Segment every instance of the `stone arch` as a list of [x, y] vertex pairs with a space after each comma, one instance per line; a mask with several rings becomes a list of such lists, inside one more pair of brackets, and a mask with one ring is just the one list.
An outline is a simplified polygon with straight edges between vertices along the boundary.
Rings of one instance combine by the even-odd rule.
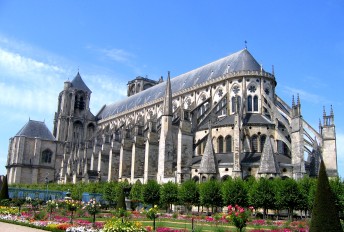
[[87, 136], [86, 134], [87, 140], [91, 140], [89, 139], [93, 138], [95, 131], [95, 125], [93, 123], [89, 123], [87, 126]]
[[73, 142], [78, 143], [78, 142], [82, 142], [84, 139], [84, 126], [82, 122], [78, 120], [73, 123]]
[[220, 135], [217, 139], [217, 153], [223, 153], [224, 151], [224, 140], [223, 136]]
[[193, 176], [192, 180], [195, 182], [199, 182], [199, 176]]
[[43, 151], [41, 155], [41, 162], [46, 164], [50, 164], [52, 161], [53, 152], [48, 148], [44, 150]]

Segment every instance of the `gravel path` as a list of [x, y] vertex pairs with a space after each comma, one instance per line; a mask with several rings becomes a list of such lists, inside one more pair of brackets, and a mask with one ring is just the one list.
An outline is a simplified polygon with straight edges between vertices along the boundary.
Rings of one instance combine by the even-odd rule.
[[3, 232], [44, 232], [42, 231], [46, 232], [48, 231], [33, 228], [17, 225], [8, 223], [0, 222], [0, 231]]

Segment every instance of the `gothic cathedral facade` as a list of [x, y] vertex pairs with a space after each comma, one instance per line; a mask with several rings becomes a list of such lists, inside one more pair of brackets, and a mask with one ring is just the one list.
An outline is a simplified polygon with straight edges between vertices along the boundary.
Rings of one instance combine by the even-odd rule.
[[329, 176], [338, 176], [337, 163], [336, 136], [332, 106], [328, 115], [323, 109], [323, 122], [319, 122], [319, 130], [314, 129], [302, 116], [300, 98], [293, 96], [291, 107], [274, 92], [277, 84], [273, 69], [271, 74], [262, 68], [246, 48], [233, 54], [173, 78], [169, 74], [165, 82], [161, 77], [157, 82], [140, 76], [128, 83], [128, 94], [127, 98], [109, 105], [104, 105], [96, 115], [92, 114], [89, 107], [92, 93], [78, 73], [72, 81], [65, 81], [63, 89], [58, 98], [58, 108], [55, 114], [53, 132], [49, 131], [44, 122], [29, 120], [17, 134], [10, 139], [6, 168], [9, 183], [41, 183], [45, 181], [63, 183], [84, 181], [124, 181], [145, 183], [149, 180], [155, 180], [159, 183], [173, 182], [180, 183], [186, 180], [203, 181], [210, 179], [219, 179], [224, 180], [230, 177], [247, 178], [251, 176], [272, 178], [276, 177], [300, 179], [305, 175], [317, 176], [320, 160], [324, 160]]

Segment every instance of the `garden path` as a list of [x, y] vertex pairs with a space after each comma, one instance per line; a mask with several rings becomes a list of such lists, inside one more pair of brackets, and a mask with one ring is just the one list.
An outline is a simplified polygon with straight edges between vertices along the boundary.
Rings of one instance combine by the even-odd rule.
[[43, 230], [27, 227], [13, 224], [8, 223], [0, 222], [0, 231], [3, 232], [45, 232], [47, 231]]

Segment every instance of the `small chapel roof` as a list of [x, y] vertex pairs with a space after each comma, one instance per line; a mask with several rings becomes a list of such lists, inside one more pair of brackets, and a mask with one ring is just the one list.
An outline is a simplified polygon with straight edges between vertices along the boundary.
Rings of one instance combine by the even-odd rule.
[[71, 83], [72, 87], [78, 90], [82, 90], [90, 93], [92, 92], [87, 86], [82, 79], [80, 73], [78, 72], [76, 76], [74, 78]]
[[260, 164], [258, 172], [260, 174], [278, 174], [280, 173], [279, 166], [276, 159], [273, 149], [272, 143], [270, 139], [267, 139], [264, 145], [261, 158], [260, 160]]
[[17, 136], [21, 136], [31, 138], [39, 138], [45, 140], [52, 140], [52, 141], [56, 140], [55, 138], [47, 127], [44, 122], [39, 121], [29, 120], [16, 135]]
[[[242, 50], [193, 70], [175, 77], [171, 79], [171, 85], [172, 93], [176, 93], [184, 89], [199, 85], [205, 82], [219, 77], [227, 73], [230, 73], [242, 71], [261, 71], [262, 67], [255, 59], [247, 49]], [[150, 88], [115, 103], [103, 107], [97, 116], [100, 120], [126, 111], [155, 100], [162, 98], [165, 93], [166, 82], [163, 82]]]
[[211, 129], [210, 127], [207, 141], [205, 147], [203, 156], [202, 156], [200, 165], [199, 169], [199, 173], [202, 174], [214, 174], [218, 173], [218, 166], [217, 168], [218, 163], [216, 159], [214, 150], [212, 142], [212, 136]]

